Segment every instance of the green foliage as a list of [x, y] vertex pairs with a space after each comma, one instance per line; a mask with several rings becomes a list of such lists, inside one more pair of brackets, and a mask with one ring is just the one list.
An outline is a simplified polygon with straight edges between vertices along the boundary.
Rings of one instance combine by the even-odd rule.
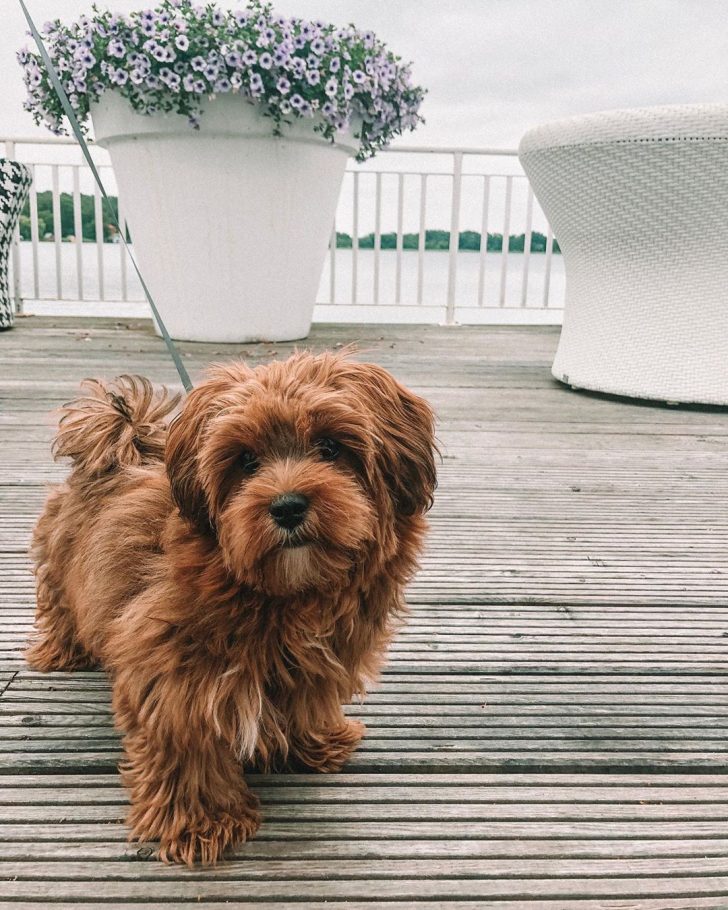
[[[425, 250], [450, 250], [450, 232], [441, 230], [425, 230]], [[480, 251], [482, 235], [475, 231], [462, 231], [459, 235], [458, 249], [464, 251]], [[547, 247], [547, 237], [539, 232], [533, 232], [531, 238], [531, 253], [545, 252]], [[380, 250], [391, 250], [397, 248], [397, 235], [394, 231], [380, 234]], [[503, 251], [503, 234], [489, 233], [487, 237], [487, 250], [495, 252]], [[402, 250], [417, 250], [419, 246], [419, 233], [404, 233], [402, 239]], [[508, 248], [510, 252], [524, 252], [525, 234], [509, 235]], [[359, 238], [359, 249], [375, 249], [375, 236], [373, 232]], [[337, 248], [351, 248], [353, 244], [351, 236], [347, 233], [337, 232]], [[558, 244], [554, 239], [552, 248], [554, 253], [560, 253]]]
[[[48, 234], [55, 236], [52, 196], [51, 190], [37, 193], [38, 219], [38, 232], [41, 240]], [[81, 194], [80, 199], [82, 236], [84, 241], [96, 241], [95, 201], [93, 196]], [[61, 231], [61, 238], [66, 239], [75, 236], [73, 197], [68, 193], [61, 193], [59, 200]], [[21, 212], [19, 224], [21, 239], [31, 240], [30, 203], [27, 199]], [[103, 233], [104, 241], [109, 243], [117, 233], [107, 206], [104, 202], [102, 208]], [[116, 197], [110, 197], [111, 209], [115, 218], [118, 212], [118, 203]]]

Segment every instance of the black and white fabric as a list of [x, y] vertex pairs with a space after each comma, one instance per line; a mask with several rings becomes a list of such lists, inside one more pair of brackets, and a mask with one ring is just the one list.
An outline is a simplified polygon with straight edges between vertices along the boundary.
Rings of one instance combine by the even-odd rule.
[[32, 179], [29, 169], [20, 163], [6, 159], [0, 158], [0, 332], [13, 326], [14, 312], [9, 290], [9, 259], [13, 236], [21, 211], [28, 194]]

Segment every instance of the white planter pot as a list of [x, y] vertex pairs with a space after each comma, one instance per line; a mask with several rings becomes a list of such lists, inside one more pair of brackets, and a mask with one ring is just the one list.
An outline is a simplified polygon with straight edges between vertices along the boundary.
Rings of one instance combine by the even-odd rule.
[[205, 102], [200, 130], [191, 129], [185, 117], [169, 114], [141, 116], [119, 94], [107, 91], [91, 110], [97, 144], [109, 150], [122, 207], [133, 238], [135, 256], [171, 336], [177, 339], [215, 342], [278, 341], [298, 339], [308, 334], [347, 159], [358, 151], [358, 141], [346, 134], [334, 146], [313, 131], [313, 120], [295, 121], [280, 138], [272, 135], [273, 121], [261, 115], [257, 107], [238, 95], [225, 95]]

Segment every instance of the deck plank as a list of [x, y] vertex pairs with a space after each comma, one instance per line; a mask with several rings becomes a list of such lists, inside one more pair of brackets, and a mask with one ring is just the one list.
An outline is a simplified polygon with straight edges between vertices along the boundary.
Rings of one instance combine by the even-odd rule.
[[[316, 326], [309, 342], [316, 351], [357, 340], [371, 358], [429, 397], [437, 409], [443, 460], [430, 540], [421, 571], [407, 593], [411, 612], [380, 683], [364, 702], [346, 709], [366, 722], [370, 733], [342, 775], [254, 777], [266, 814], [259, 837], [213, 871], [170, 869], [155, 862], [153, 845], [128, 845], [123, 821], [126, 799], [116, 772], [120, 741], [110, 715], [108, 683], [102, 673], [40, 674], [27, 670], [21, 655], [31, 629], [35, 593], [26, 548], [48, 484], [62, 480], [67, 468], [50, 460], [54, 409], [74, 394], [81, 377], [137, 371], [176, 387], [176, 375], [148, 322], [30, 317], [0, 337], [0, 813], [0, 908], [89, 907], [219, 906], [224, 900], [259, 908], [460, 908], [687, 910], [728, 905], [728, 486], [728, 412], [717, 408], [670, 408], [574, 393], [549, 378], [557, 330], [531, 327]], [[208, 361], [240, 355], [252, 364], [284, 356], [294, 345], [183, 345], [182, 353], [195, 379]]]

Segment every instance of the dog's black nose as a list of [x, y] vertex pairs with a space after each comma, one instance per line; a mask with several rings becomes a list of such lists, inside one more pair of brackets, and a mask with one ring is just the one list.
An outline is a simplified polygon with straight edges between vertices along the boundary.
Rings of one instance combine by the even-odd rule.
[[305, 517], [309, 503], [308, 497], [300, 493], [288, 492], [276, 497], [269, 506], [269, 513], [278, 525], [287, 530], [292, 530], [301, 524]]

